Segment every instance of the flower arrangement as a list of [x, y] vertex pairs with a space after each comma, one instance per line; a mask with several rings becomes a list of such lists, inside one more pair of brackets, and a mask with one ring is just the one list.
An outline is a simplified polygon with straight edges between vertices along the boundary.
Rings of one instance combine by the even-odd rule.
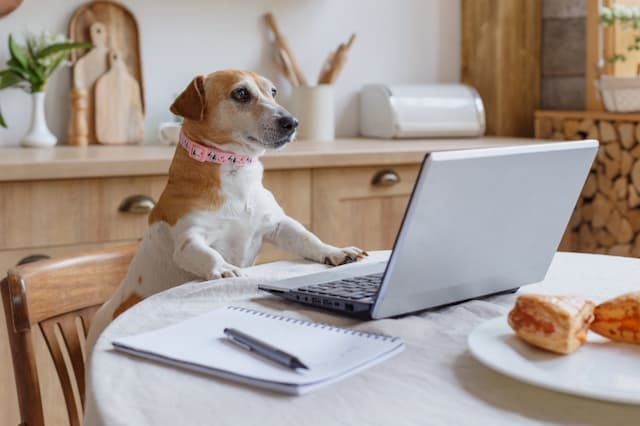
[[[68, 55], [74, 49], [82, 49], [94, 47], [91, 43], [84, 42], [76, 43], [69, 40], [62, 34], [52, 34], [48, 32], [44, 32], [38, 35], [32, 34], [25, 35], [25, 45], [17, 44], [12, 35], [9, 35], [8, 42], [10, 58], [6, 63], [7, 68], [0, 70], [0, 90], [12, 87], [19, 87], [30, 93], [43, 92], [49, 77], [63, 64], [68, 64]], [[0, 111], [0, 126], [7, 127], [4, 119]]]
[[[635, 33], [632, 43], [627, 48], [627, 52], [640, 51], [640, 7], [633, 7], [620, 4], [616, 4], [611, 7], [602, 7], [600, 11], [599, 18], [600, 24], [605, 27], [614, 25], [618, 23], [625, 29], [632, 29]], [[627, 61], [627, 56], [623, 53], [615, 52], [606, 60], [611, 63]]]

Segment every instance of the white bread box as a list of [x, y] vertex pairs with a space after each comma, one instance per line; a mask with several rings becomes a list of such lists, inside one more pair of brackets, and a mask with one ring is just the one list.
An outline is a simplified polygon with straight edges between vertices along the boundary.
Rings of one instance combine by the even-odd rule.
[[360, 95], [360, 131], [363, 136], [381, 138], [419, 138], [442, 137], [473, 137], [482, 136], [485, 131], [485, 116], [482, 100], [474, 88], [461, 84], [399, 85], [372, 84], [364, 86]]

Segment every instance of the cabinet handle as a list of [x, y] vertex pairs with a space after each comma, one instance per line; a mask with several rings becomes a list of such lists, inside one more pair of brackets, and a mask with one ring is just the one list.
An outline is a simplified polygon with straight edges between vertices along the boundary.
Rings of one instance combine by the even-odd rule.
[[396, 184], [400, 182], [400, 177], [394, 170], [386, 169], [377, 172], [372, 179], [371, 184], [375, 186], [391, 186]]
[[29, 263], [35, 262], [37, 261], [51, 259], [51, 257], [47, 255], [41, 254], [34, 254], [26, 257], [20, 260], [16, 265], [17, 266], [23, 265]]
[[155, 201], [151, 197], [143, 195], [131, 195], [123, 200], [120, 205], [118, 209], [119, 211], [124, 213], [139, 214], [149, 214], [155, 205]]

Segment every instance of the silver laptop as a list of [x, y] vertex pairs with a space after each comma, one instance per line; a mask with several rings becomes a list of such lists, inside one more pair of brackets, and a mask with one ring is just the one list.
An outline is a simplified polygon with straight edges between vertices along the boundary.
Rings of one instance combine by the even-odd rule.
[[556, 142], [495, 148], [427, 153], [423, 162], [391, 254], [388, 261], [340, 267], [323, 272], [260, 285], [261, 289], [295, 301], [364, 318], [386, 318], [516, 289], [522, 285], [540, 281], [544, 278], [563, 234], [598, 149], [598, 141]]

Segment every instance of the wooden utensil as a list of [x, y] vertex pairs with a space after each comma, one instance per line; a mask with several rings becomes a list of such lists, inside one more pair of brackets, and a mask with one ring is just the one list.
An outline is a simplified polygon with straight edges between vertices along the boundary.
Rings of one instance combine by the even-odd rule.
[[284, 49], [280, 48], [278, 51], [279, 57], [281, 61], [282, 69], [285, 75], [289, 80], [294, 87], [299, 87], [300, 83], [294, 70], [290, 59], [287, 53]]
[[78, 59], [73, 67], [73, 86], [76, 88], [90, 90], [97, 79], [101, 76], [108, 70], [107, 57], [107, 34], [106, 26], [101, 22], [94, 22], [90, 27], [90, 38], [94, 46], [88, 53]]
[[[104, 25], [104, 44], [102, 72], [95, 72], [96, 78], [105, 73], [109, 68], [107, 59], [109, 50], [115, 50], [121, 53], [130, 74], [139, 82], [143, 109], [144, 112], [144, 86], [142, 76], [142, 68], [140, 54], [139, 34], [137, 22], [132, 13], [123, 5], [114, 1], [96, 0], [81, 5], [74, 13], [69, 23], [69, 37], [75, 41], [92, 41], [93, 34], [92, 29], [93, 24], [100, 22]], [[98, 143], [95, 133], [94, 92], [93, 87], [87, 87], [88, 104], [87, 119], [87, 126], [89, 130], [89, 143]], [[71, 53], [72, 61], [77, 64], [86, 52], [75, 50]], [[76, 88], [75, 67], [72, 81], [72, 86]]]
[[[83, 97], [87, 98], [82, 102], [84, 111], [75, 110], [79, 105], [77, 101], [80, 92], [71, 95], [71, 117], [69, 130], [70, 144], [82, 145], [96, 142], [94, 116], [94, 106], [93, 91], [95, 83], [108, 69], [107, 31], [106, 26], [101, 22], [94, 22], [89, 29], [91, 41], [95, 46], [83, 56], [78, 59], [72, 69], [73, 88], [83, 91]], [[80, 124], [79, 120], [85, 120], [84, 126]]]
[[85, 146], [89, 144], [89, 129], [88, 125], [89, 121], [88, 112], [88, 93], [86, 89], [74, 88], [70, 90], [71, 114], [68, 133], [68, 142], [70, 145]]
[[120, 54], [116, 51], [111, 51], [109, 56], [111, 69], [97, 81], [95, 88], [95, 115], [97, 140], [104, 144], [120, 144], [141, 142], [143, 137], [143, 119], [141, 95], [140, 87], [137, 80], [131, 76]]
[[307, 85], [307, 81], [303, 74], [299, 65], [289, 45], [287, 40], [281, 32], [272, 13], [267, 13], [264, 17], [266, 23], [273, 33], [274, 34], [276, 47], [284, 51], [288, 57], [297, 80], [302, 85]]
[[[108, 30], [106, 36], [106, 49], [120, 52], [123, 57], [131, 75], [138, 81], [143, 91], [142, 67], [141, 61], [138, 24], [133, 14], [123, 5], [114, 1], [96, 0], [84, 4], [75, 11], [69, 23], [69, 36], [75, 41], [90, 41], [90, 29], [93, 23], [102, 22]], [[83, 52], [74, 50], [71, 54], [73, 62], [77, 60]]]
[[352, 47], [356, 37], [354, 32], [347, 43], [348, 44], [340, 44], [336, 50], [329, 57], [327, 61], [328, 65], [324, 67], [319, 77], [318, 82], [320, 84], [334, 84], [346, 63], [348, 53]]

